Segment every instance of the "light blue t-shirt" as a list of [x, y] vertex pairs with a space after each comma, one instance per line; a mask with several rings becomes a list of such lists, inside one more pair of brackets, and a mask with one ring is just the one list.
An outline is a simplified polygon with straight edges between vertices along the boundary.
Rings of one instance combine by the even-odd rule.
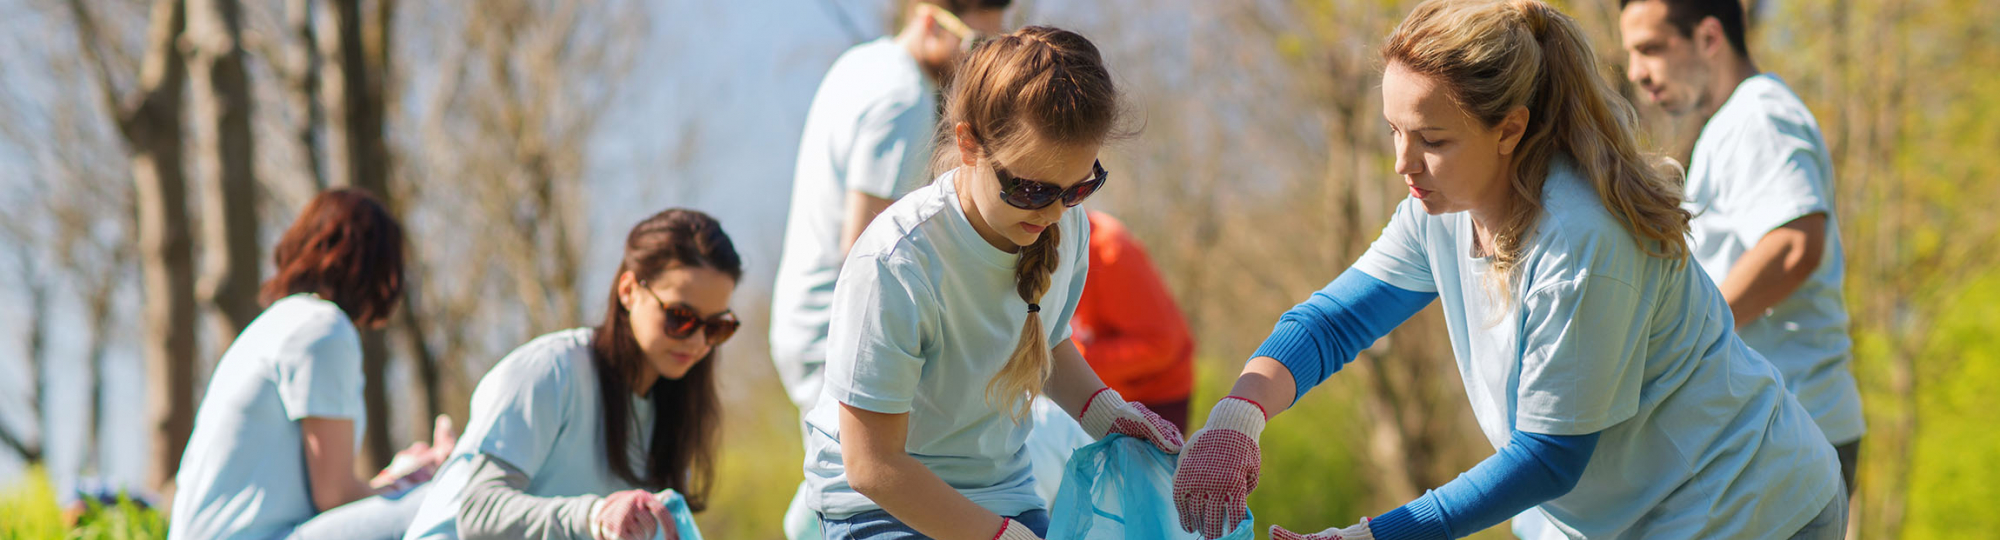
[[[472, 397], [470, 419], [452, 454], [438, 474], [405, 539], [457, 539], [457, 514], [473, 468], [466, 466], [478, 454], [510, 465], [530, 476], [526, 495], [541, 497], [599, 496], [640, 487], [626, 482], [609, 469], [605, 456], [601, 395], [589, 347], [593, 329], [579, 328], [546, 334], [512, 351], [481, 379]], [[634, 424], [628, 439], [628, 455], [636, 473], [644, 475], [645, 449], [653, 425], [651, 399], [631, 395]]]
[[1577, 487], [1542, 506], [1572, 538], [1766, 538], [1787, 536], [1814, 518], [1842, 488], [1834, 453], [1807, 413], [1782, 386], [1778, 371], [1733, 334], [1730, 313], [1714, 284], [1694, 264], [1650, 257], [1565, 160], [1556, 160], [1544, 187], [1542, 214], [1517, 269], [1517, 284], [1504, 302], [1490, 283], [1490, 260], [1472, 257], [1474, 238], [1469, 213], [1427, 215], [1416, 199], [1404, 200], [1381, 236], [1353, 267], [1398, 288], [1439, 294], [1460, 373], [1477, 420], [1495, 448], [1505, 443], [1513, 430], [1552, 435], [1602, 434]]
[[894, 201], [927, 182], [936, 118], [935, 87], [908, 52], [891, 38], [885, 37], [853, 47], [840, 56], [825, 76], [811, 104], [798, 151], [786, 231], [772, 299], [770, 342], [775, 365], [795, 404], [805, 410], [816, 401], [819, 365], [824, 362], [835, 280], [842, 264], [841, 239], [850, 191]]
[[354, 325], [336, 304], [302, 293], [275, 301], [238, 335], [216, 365], [177, 475], [169, 539], [246, 540], [283, 537], [318, 513], [311, 495], [300, 420], [307, 417], [354, 420], [357, 450], [365, 425], [361, 345]]
[[[1018, 256], [995, 249], [978, 235], [958, 203], [953, 171], [892, 205], [865, 230], [853, 249], [837, 285], [824, 389], [815, 408], [807, 415], [806, 496], [809, 508], [836, 519], [881, 508], [848, 486], [840, 446], [839, 415], [841, 404], [884, 414], [909, 414], [906, 450], [933, 473], [984, 509], [1006, 517], [1045, 507], [1036, 491], [1025, 442], [1033, 422], [1018, 423], [986, 402], [984, 389], [1014, 349], [1027, 315], [1027, 304], [1016, 293], [1013, 269]], [[1044, 328], [1051, 345], [1070, 339], [1070, 319], [1085, 281], [1089, 232], [1084, 212], [1072, 208], [1060, 220], [1059, 264], [1041, 301]]]
[[1744, 342], [1779, 368], [1787, 384], [1832, 443], [1845, 443], [1863, 436], [1865, 428], [1857, 384], [1850, 369], [1851, 343], [1842, 291], [1844, 256], [1838, 221], [1834, 217], [1833, 171], [1827, 146], [1813, 115], [1779, 78], [1766, 74], [1745, 79], [1704, 127], [1696, 143], [1687, 177], [1685, 207], [1696, 214], [1691, 224], [1694, 256], [1713, 281], [1721, 284], [1738, 259], [1768, 233], [1800, 217], [1816, 213], [1827, 214], [1825, 248], [1819, 266], [1801, 286], [1766, 312], [1737, 330]]

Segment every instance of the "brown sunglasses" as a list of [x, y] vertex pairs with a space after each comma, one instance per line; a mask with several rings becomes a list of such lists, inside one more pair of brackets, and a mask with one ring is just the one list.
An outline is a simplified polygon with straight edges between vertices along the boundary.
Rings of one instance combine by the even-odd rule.
[[685, 339], [692, 336], [698, 330], [703, 330], [707, 346], [717, 346], [729, 339], [739, 328], [741, 323], [730, 310], [705, 318], [701, 317], [696, 308], [684, 303], [667, 304], [654, 293], [644, 281], [638, 282], [638, 286], [661, 305], [664, 315], [663, 332], [672, 339]]

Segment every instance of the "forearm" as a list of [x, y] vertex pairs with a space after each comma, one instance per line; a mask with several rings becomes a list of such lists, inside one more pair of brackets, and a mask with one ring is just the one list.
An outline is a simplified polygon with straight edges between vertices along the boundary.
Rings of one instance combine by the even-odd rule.
[[1516, 431], [1498, 452], [1445, 485], [1374, 520], [1371, 525], [1378, 540], [1398, 540], [1460, 538], [1491, 527], [1523, 511], [1568, 493], [1578, 482], [1593, 452], [1599, 435], [1551, 436]]
[[952, 488], [913, 457], [904, 452], [895, 454], [858, 457], [848, 471], [854, 488], [896, 518], [925, 536], [942, 540], [991, 540], [1002, 525], [1002, 517], [979, 506]]
[[1268, 419], [1288, 409], [1296, 400], [1295, 394], [1297, 386], [1289, 369], [1277, 360], [1269, 357], [1258, 357], [1250, 360], [1245, 366], [1234, 385], [1229, 396], [1248, 400], [1261, 406]]
[[1737, 259], [1718, 286], [1730, 308], [1736, 324], [1740, 327], [1758, 318], [1792, 294], [1809, 279], [1820, 263], [1824, 244], [1824, 216], [1816, 214], [1800, 218], [1767, 234]]
[[473, 461], [465, 464], [474, 468], [456, 513], [458, 535], [467, 540], [500, 539], [590, 540], [590, 520], [592, 507], [602, 497], [590, 496], [555, 498], [537, 497], [523, 493], [530, 481], [526, 474], [505, 463], [476, 455]]
[[1080, 418], [1088, 402], [1098, 390], [1106, 387], [1072, 342], [1066, 340], [1052, 350], [1053, 363], [1051, 376], [1044, 384], [1043, 393], [1074, 418]]

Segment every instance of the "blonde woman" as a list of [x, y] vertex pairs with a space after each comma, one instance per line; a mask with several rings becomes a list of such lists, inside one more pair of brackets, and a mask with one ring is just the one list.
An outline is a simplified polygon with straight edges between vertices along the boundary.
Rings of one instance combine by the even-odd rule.
[[1786, 391], [1778, 371], [1737, 337], [1728, 304], [1706, 274], [1688, 260], [1688, 222], [1675, 181], [1640, 154], [1631, 130], [1633, 112], [1596, 73], [1597, 60], [1575, 22], [1539, 0], [1431, 0], [1418, 6], [1384, 45], [1383, 112], [1395, 144], [1397, 172], [1410, 193], [1368, 252], [1329, 286], [1286, 314], [1184, 452], [1174, 492], [1184, 526], [1212, 537], [1243, 514], [1243, 500], [1259, 481], [1257, 438], [1265, 423], [1379, 337], [1434, 300], [1442, 302], [1459, 369], [1474, 413], [1497, 453], [1458, 478], [1394, 510], [1354, 525], [1303, 535], [1273, 526], [1277, 540], [1458, 538], [1486, 529], [1538, 503], [1566, 537], [1580, 538], [1841, 538], [1845, 506], [1837, 460], [1807, 411]]

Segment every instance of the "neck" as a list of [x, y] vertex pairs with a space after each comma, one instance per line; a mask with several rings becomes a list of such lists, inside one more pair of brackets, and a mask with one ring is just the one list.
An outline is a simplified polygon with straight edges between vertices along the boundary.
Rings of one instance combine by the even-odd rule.
[[954, 186], [961, 211], [981, 238], [994, 248], [1007, 253], [1017, 253], [1020, 247], [993, 229], [978, 210], [976, 201], [968, 188], [973, 183], [964, 176], [972, 173], [973, 169], [969, 167], [960, 167], [958, 174], [953, 175]]
[[1703, 119], [1712, 117], [1744, 81], [1762, 73], [1752, 61], [1741, 56], [1737, 56], [1727, 62], [1718, 72], [1713, 86], [1709, 89], [1711, 98], [1701, 112]]
[[650, 390], [661, 378], [657, 370], [647, 361], [642, 360], [637, 374], [631, 381], [631, 388], [634, 394], [642, 397], [648, 394]]

